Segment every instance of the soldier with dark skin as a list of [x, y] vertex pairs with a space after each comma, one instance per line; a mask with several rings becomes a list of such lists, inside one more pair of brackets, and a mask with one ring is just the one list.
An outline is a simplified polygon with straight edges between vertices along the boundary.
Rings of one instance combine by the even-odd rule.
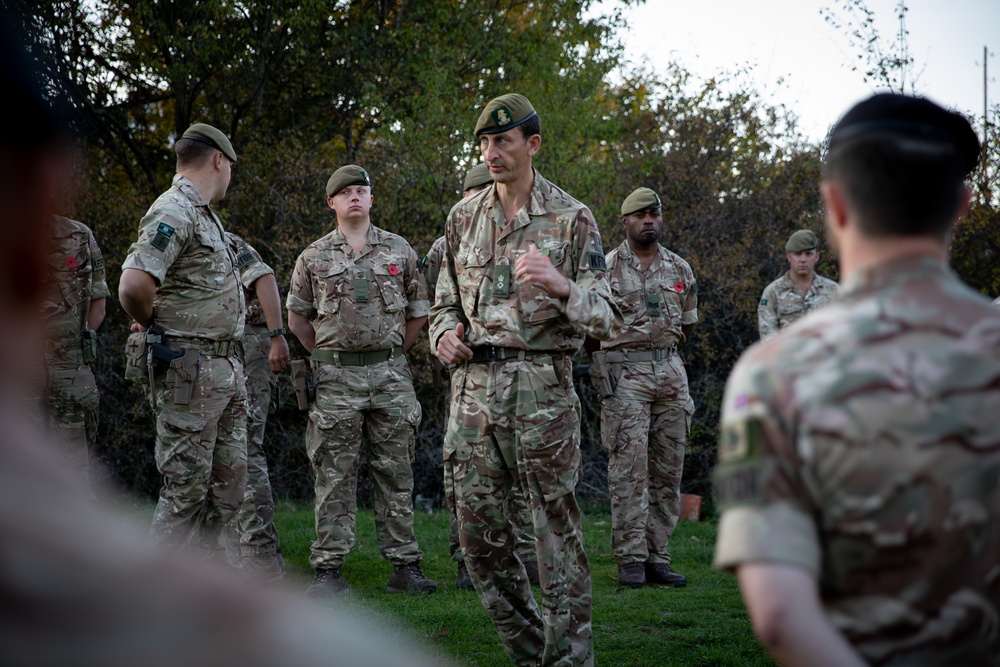
[[1000, 318], [990, 301], [961, 282], [947, 265], [950, 231], [967, 210], [971, 191], [963, 182], [979, 161], [979, 141], [966, 118], [924, 98], [883, 93], [854, 105], [833, 128], [820, 186], [826, 210], [826, 233], [837, 253], [843, 280], [837, 300], [746, 351], [733, 370], [724, 394], [716, 485], [721, 510], [714, 564], [735, 571], [757, 636], [777, 661], [789, 667], [1000, 665], [1000, 592], [997, 575], [1000, 554]]

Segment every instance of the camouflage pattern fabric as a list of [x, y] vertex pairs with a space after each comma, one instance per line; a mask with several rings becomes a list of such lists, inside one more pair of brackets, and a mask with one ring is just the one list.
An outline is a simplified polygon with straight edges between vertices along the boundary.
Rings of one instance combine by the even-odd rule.
[[817, 577], [827, 617], [868, 663], [875, 665], [1000, 665], [1000, 590], [996, 580], [1000, 549], [1000, 314], [985, 298], [966, 287], [941, 261], [927, 257], [911, 257], [858, 271], [847, 278], [836, 302], [794, 324], [785, 333], [748, 349], [734, 369], [725, 392], [716, 486], [722, 512], [714, 564], [729, 569], [748, 562], [769, 561], [800, 566]]
[[[474, 585], [511, 658], [519, 665], [589, 665], [593, 663], [590, 576], [574, 489], [580, 466], [579, 402], [572, 384], [572, 353], [580, 349], [585, 335], [604, 340], [622, 324], [621, 312], [611, 301], [599, 233], [589, 209], [549, 182], [536, 171], [529, 201], [508, 224], [493, 185], [454, 206], [446, 224], [446, 250], [430, 320], [430, 341], [433, 350], [439, 337], [462, 321], [467, 327], [467, 346], [491, 345], [561, 354], [540, 354], [503, 362], [463, 364], [453, 371], [451, 416], [445, 443], [452, 460], [460, 539]], [[515, 538], [502, 501], [516, 484], [531, 504], [542, 597], [540, 615], [524, 570], [515, 553]], [[567, 300], [553, 298], [539, 285], [510, 283], [517, 259], [534, 243], [571, 282]]]
[[[507, 501], [506, 511], [516, 536], [517, 554], [522, 561], [536, 559], [530, 508], [519, 487], [513, 487]], [[445, 500], [450, 512], [449, 531], [449, 551], [453, 560], [461, 562], [465, 556], [460, 544], [457, 517], [455, 511], [453, 475], [451, 453], [447, 450], [447, 441], [443, 447]], [[420, 263], [420, 267], [426, 282], [431, 303], [434, 301], [436, 285], [445, 251], [445, 236], [438, 238]], [[449, 422], [449, 399], [445, 404], [445, 425]]]
[[138, 240], [130, 248], [122, 267], [146, 271], [159, 282], [154, 302], [154, 323], [164, 327], [171, 349], [200, 347], [200, 358], [190, 403], [182, 406], [174, 402], [174, 387], [165, 372], [156, 375], [152, 389], [157, 436], [155, 458], [164, 480], [151, 528], [150, 541], [173, 548], [188, 546], [223, 552], [227, 547], [224, 529], [241, 507], [246, 483], [246, 392], [243, 365], [235, 353], [227, 357], [217, 356], [204, 349], [205, 341], [236, 341], [244, 334], [245, 302], [233, 250], [219, 220], [188, 178], [176, 174], [171, 188], [157, 199], [140, 222]]
[[254, 560], [263, 565], [281, 566], [276, 564], [276, 555], [280, 553], [280, 541], [274, 522], [275, 507], [264, 448], [264, 437], [268, 412], [276, 376], [271, 371], [267, 360], [271, 347], [266, 320], [254, 287], [256, 280], [266, 275], [273, 275], [273, 269], [264, 262], [257, 251], [237, 234], [226, 232], [227, 240], [233, 246], [247, 306], [245, 335], [242, 340], [247, 393], [247, 480], [245, 496], [238, 517], [240, 556], [242, 560]]
[[[385, 362], [357, 367], [313, 363], [317, 399], [310, 407], [305, 445], [315, 474], [315, 514], [317, 539], [312, 545], [310, 563], [315, 569], [339, 567], [355, 545], [356, 488], [361, 446], [365, 443], [373, 482], [373, 500], [379, 545], [382, 555], [395, 564], [416, 563], [423, 558], [413, 531], [412, 462], [415, 434], [421, 415], [406, 359], [394, 357]], [[406, 321], [427, 315], [426, 285], [418, 271], [416, 254], [404, 239], [371, 225], [365, 246], [356, 254], [338, 227], [303, 251], [296, 262], [286, 303], [289, 310], [311, 320], [316, 332], [316, 348], [352, 352], [380, 351], [402, 345]]]
[[837, 298], [839, 284], [815, 273], [810, 289], [803, 295], [796, 288], [787, 271], [780, 277], [765, 288], [758, 306], [758, 328], [761, 340], [768, 338], [809, 312], [826, 304]]
[[993, 301], [992, 304], [992, 305], [996, 306], [1000, 306], [1000, 297], [999, 297]]
[[[679, 516], [681, 479], [693, 405], [683, 360], [675, 351], [658, 360], [613, 364], [617, 378], [612, 395], [601, 400], [601, 437], [609, 457], [608, 480], [612, 506], [612, 542], [619, 565], [635, 562], [670, 563], [668, 545]], [[661, 245], [657, 255], [645, 270], [626, 240], [607, 256], [608, 276], [613, 298], [622, 310], [625, 325], [615, 337], [601, 343], [602, 350], [666, 350], [684, 342], [683, 325], [693, 325], [698, 321], [695, 278], [687, 262]]]
[[70, 465], [80, 473], [82, 480], [89, 476], [89, 449], [96, 441], [98, 422], [99, 392], [93, 372], [84, 359], [81, 343], [92, 301], [110, 297], [105, 277], [105, 261], [92, 231], [84, 224], [59, 216], [54, 216], [47, 257], [50, 273], [40, 308], [46, 339], [44, 358], [47, 382], [41, 401], [48, 425], [65, 445], [65, 451]]

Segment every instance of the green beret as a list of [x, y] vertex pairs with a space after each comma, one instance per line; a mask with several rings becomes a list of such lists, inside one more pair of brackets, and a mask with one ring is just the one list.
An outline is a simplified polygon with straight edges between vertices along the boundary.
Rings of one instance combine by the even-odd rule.
[[198, 123], [189, 127], [181, 137], [197, 141], [209, 145], [219, 150], [235, 164], [237, 161], [237, 156], [230, 141], [226, 135], [214, 127], [203, 123]]
[[829, 146], [831, 150], [849, 139], [872, 134], [886, 134], [906, 138], [947, 143], [954, 146], [963, 175], [967, 175], [978, 165], [980, 150], [979, 139], [966, 117], [959, 113], [948, 110], [925, 98], [892, 93], [878, 93], [852, 107], [836, 124], [830, 133]]
[[463, 186], [463, 190], [468, 190], [480, 186], [492, 183], [492, 178], [487, 167], [484, 163], [479, 163], [470, 169], [466, 175]]
[[817, 248], [818, 242], [816, 235], [810, 230], [803, 229], [795, 232], [791, 235], [785, 245], [785, 251], [795, 253]]
[[360, 185], [371, 186], [371, 181], [366, 171], [361, 167], [354, 165], [346, 165], [336, 170], [327, 182], [326, 189], [327, 196], [331, 197], [335, 195], [344, 188], [351, 185]]
[[475, 136], [500, 133], [519, 126], [537, 115], [529, 100], [520, 94], [506, 94], [489, 101], [480, 116], [475, 127]]
[[661, 201], [657, 194], [651, 189], [644, 187], [640, 187], [633, 191], [623, 202], [621, 206], [621, 215], [628, 215], [645, 209], [661, 207]]

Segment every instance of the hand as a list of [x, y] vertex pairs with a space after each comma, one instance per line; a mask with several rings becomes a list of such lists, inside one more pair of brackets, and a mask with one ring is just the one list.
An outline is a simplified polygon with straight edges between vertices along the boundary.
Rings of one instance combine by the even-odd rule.
[[144, 331], [147, 328], [137, 322], [133, 321], [130, 327], [130, 333], [136, 333]]
[[528, 252], [518, 259], [515, 266], [515, 279], [520, 282], [536, 282], [553, 297], [564, 299], [570, 295], [570, 284], [569, 279], [553, 266], [549, 257], [541, 254], [533, 242], [529, 248]]
[[464, 324], [458, 323], [454, 329], [447, 331], [438, 339], [436, 353], [437, 357], [444, 363], [448, 365], [471, 359], [473, 355], [472, 350], [464, 344], [463, 340], [464, 336]]
[[289, 366], [290, 362], [290, 354], [287, 341], [283, 335], [272, 337], [268, 359], [270, 370], [275, 373], [281, 372]]

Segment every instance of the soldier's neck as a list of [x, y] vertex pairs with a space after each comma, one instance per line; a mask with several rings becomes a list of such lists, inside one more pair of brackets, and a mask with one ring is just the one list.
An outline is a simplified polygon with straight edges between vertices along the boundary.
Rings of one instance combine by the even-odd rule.
[[811, 272], [807, 278], [799, 278], [793, 271], [789, 271], [789, 276], [798, 291], [805, 293], [810, 289], [815, 277], [815, 272]]
[[654, 243], [644, 246], [636, 243], [629, 237], [628, 243], [633, 255], [638, 258], [644, 270], [648, 269], [654, 258], [658, 255], [659, 247], [659, 243]]
[[497, 183], [497, 196], [500, 202], [506, 222], [509, 223], [514, 219], [519, 211], [526, 206], [530, 198], [533, 181], [533, 177], [526, 178], [521, 178], [512, 183]]
[[357, 254], [365, 247], [367, 240], [367, 236], [371, 225], [369, 217], [362, 220], [347, 220], [342, 222], [338, 221], [339, 226], [349, 244]]

